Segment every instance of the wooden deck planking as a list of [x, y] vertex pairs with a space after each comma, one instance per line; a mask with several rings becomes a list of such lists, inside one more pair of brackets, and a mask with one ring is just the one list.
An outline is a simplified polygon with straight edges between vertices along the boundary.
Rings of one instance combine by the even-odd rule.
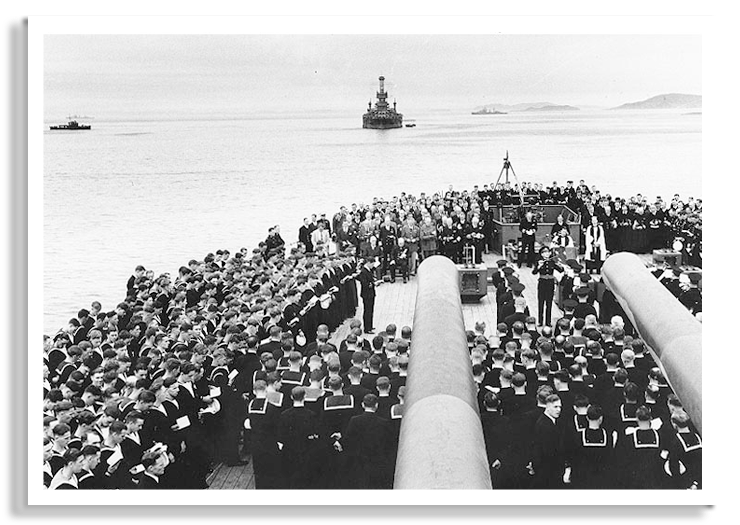
[[214, 469], [207, 477], [207, 484], [209, 485], [209, 489], [219, 489], [222, 484], [221, 480], [219, 480], [219, 475], [220, 471], [223, 467], [223, 464], [217, 464]]
[[243, 465], [231, 467], [224, 464], [217, 465], [214, 471], [209, 478], [209, 490], [231, 490], [254, 489], [254, 476], [251, 458], [247, 465]]

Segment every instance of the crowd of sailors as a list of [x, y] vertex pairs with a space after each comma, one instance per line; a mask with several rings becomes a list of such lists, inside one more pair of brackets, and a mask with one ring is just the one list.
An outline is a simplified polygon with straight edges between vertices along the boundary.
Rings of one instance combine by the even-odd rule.
[[[572, 217], [559, 217], [549, 231], [551, 247], [574, 247], [573, 236], [578, 236], [580, 253], [597, 265], [610, 253], [621, 251], [647, 253], [660, 248], [672, 248], [676, 239], [682, 240], [683, 264], [701, 267], [702, 239], [702, 200], [689, 197], [685, 202], [676, 194], [668, 201], [659, 196], [652, 202], [640, 194], [627, 198], [603, 194], [594, 186], [588, 187], [582, 179], [577, 186], [570, 180], [564, 186], [523, 183], [521, 189], [508, 183], [476, 186], [471, 190], [455, 191], [452, 186], [446, 191], [429, 195], [422, 193], [417, 196], [403, 193], [388, 200], [373, 199], [371, 203], [342, 206], [329, 220], [325, 214], [305, 218], [297, 239], [311, 251], [349, 250], [361, 257], [373, 257], [380, 261], [376, 276], [393, 281], [401, 277], [405, 282], [425, 257], [436, 254], [445, 255], [457, 263], [465, 262], [467, 252], [471, 262], [480, 263], [483, 254], [494, 250], [495, 229], [494, 210], [500, 206], [521, 205], [521, 215], [517, 215], [522, 235], [519, 263], [527, 262], [531, 265], [535, 256], [533, 249], [535, 233], [540, 226], [533, 210], [544, 204], [566, 205], [573, 213]], [[572, 231], [567, 220], [576, 217], [581, 221], [578, 231]]]
[[[251, 451], [257, 472], [260, 468], [261, 437], [258, 422], [245, 432], [245, 420], [265, 409], [256, 407], [265, 396], [282, 408], [290, 407], [293, 385], [320, 385], [320, 391], [333, 385], [335, 359], [346, 363], [346, 347], [340, 351], [328, 342], [330, 332], [356, 313], [358, 298], [356, 281], [363, 278], [353, 255], [341, 253], [323, 256], [297, 249], [272, 254], [266, 242], [254, 250], [243, 249], [234, 254], [224, 249], [181, 267], [176, 276], [154, 274], [140, 265], [128, 281], [126, 299], [107, 312], [98, 301], [79, 311], [64, 330], [44, 339], [44, 485], [51, 488], [205, 488], [209, 471], [217, 461], [239, 466]], [[364, 331], [352, 326], [359, 345], [369, 346]]]
[[[373, 318], [374, 286], [383, 280], [410, 279], [423, 259], [438, 252], [463, 262], [466, 246], [474, 247], [474, 259], [493, 248], [490, 209], [516, 197], [514, 190], [490, 186], [480, 190], [400, 197], [340, 209], [329, 222], [325, 214], [303, 221], [297, 246], [287, 248], [276, 225], [255, 250], [219, 250], [179, 268], [177, 275], [156, 274], [139, 265], [127, 283], [125, 300], [106, 312], [98, 301], [80, 310], [62, 331], [44, 338], [44, 486], [54, 489], [83, 488], [116, 489], [203, 488], [214, 464], [240, 465], [252, 458], [256, 488], [391, 488], [412, 332], [392, 325], [374, 336]], [[533, 326], [515, 281], [517, 269], [502, 263], [496, 298], [513, 297], [499, 305], [500, 322], [495, 334], [478, 333], [471, 351], [475, 380], [481, 387], [481, 413], [485, 430], [489, 419], [503, 422], [495, 428], [530, 436], [534, 440], [505, 438], [506, 445], [494, 445], [498, 430], [485, 432], [496, 487], [542, 486], [542, 472], [549, 472], [545, 486], [553, 486], [551, 467], [543, 466], [537, 409], [558, 421], [580, 424], [592, 435], [592, 419], [612, 431], [623, 431], [613, 409], [623, 410], [620, 395], [630, 393], [629, 414], [638, 430], [630, 434], [635, 444], [645, 429], [643, 404], [659, 402], [647, 423], [655, 426], [663, 408], [681, 406], [651, 365], [636, 381], [622, 382], [621, 366], [632, 376], [628, 349], [640, 350], [638, 338], [609, 345], [620, 336], [619, 327], [604, 322], [610, 307], [601, 304], [599, 321], [575, 308], [551, 326], [549, 316]], [[630, 217], [630, 227], [653, 224], [634, 217], [655, 214], [642, 196], [616, 200], [582, 184], [572, 192], [570, 185], [538, 195], [540, 202], [567, 200], [567, 204], [604, 228], [615, 208]], [[671, 428], [681, 433], [692, 426], [683, 412], [673, 411], [654, 434], [669, 462], [671, 484], [691, 478], [691, 486], [697, 486], [695, 460], [680, 455]], [[652, 241], [664, 245], [680, 228], [689, 228], [700, 246], [701, 201], [655, 203], [662, 217]], [[561, 394], [575, 363], [583, 368], [582, 381], [594, 376], [584, 400]], [[558, 457], [574, 471], [573, 487], [582, 480], [571, 439]], [[350, 318], [350, 333], [337, 347], [329, 342], [330, 334]], [[576, 272], [571, 277], [576, 297], [587, 280]], [[547, 410], [557, 393], [564, 419]], [[625, 459], [611, 436], [608, 454]], [[509, 325], [509, 311], [526, 316]], [[549, 361], [550, 368], [540, 377], [531, 376]], [[362, 298], [364, 319], [353, 319]], [[520, 374], [528, 380], [522, 392]], [[631, 382], [643, 389], [634, 394]]]
[[596, 284], [576, 260], [568, 260], [561, 317], [542, 323], [542, 305], [538, 307], [539, 322], [530, 312], [519, 277], [521, 271], [502, 258], [492, 278], [496, 287], [497, 325], [490, 334], [483, 322], [468, 331], [468, 340], [493, 488], [532, 489], [701, 489], [702, 471], [701, 437], [656, 362], [608, 289], [599, 294]]

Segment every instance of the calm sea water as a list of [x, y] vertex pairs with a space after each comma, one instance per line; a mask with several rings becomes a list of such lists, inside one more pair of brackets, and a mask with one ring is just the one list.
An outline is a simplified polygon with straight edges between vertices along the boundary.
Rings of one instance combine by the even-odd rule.
[[287, 243], [295, 242], [302, 218], [313, 213], [333, 214], [340, 205], [371, 201], [373, 196], [390, 197], [404, 191], [413, 193], [443, 191], [451, 184], [462, 190], [496, 181], [506, 149], [519, 180], [547, 183], [582, 179], [613, 195], [701, 196], [701, 116], [681, 111], [582, 111], [575, 113], [521, 113], [480, 116], [439, 112], [413, 116], [418, 127], [393, 130], [361, 130], [361, 114], [334, 117], [304, 116], [225, 121], [190, 120], [125, 122], [92, 121], [91, 132], [44, 132], [44, 331], [52, 334], [81, 308], [98, 299], [106, 312], [124, 297], [126, 281], [138, 263], [156, 272], [175, 272], [179, 266], [221, 248], [255, 247], [272, 225], [279, 224]]

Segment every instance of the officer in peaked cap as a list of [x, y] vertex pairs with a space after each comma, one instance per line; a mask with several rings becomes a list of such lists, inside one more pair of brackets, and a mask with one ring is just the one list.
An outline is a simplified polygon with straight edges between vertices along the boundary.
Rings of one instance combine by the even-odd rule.
[[516, 294], [520, 294], [526, 289], [525, 285], [520, 282], [516, 282], [512, 284], [511, 285], [511, 290]]
[[596, 284], [589, 274], [583, 272], [578, 275], [582, 287], [587, 287], [589, 290], [588, 302], [592, 304], [595, 300], [596, 296], [595, 291], [595, 286]]
[[501, 259], [496, 262], [497, 266], [497, 271], [493, 273], [491, 277], [492, 283], [497, 289], [503, 280], [502, 271], [507, 265], [507, 260]]

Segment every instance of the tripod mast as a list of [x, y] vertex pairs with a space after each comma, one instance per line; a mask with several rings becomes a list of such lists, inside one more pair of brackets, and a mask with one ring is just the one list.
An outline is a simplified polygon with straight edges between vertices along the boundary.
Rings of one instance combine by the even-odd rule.
[[518, 190], [520, 198], [520, 207], [523, 207], [525, 203], [523, 190], [521, 185], [510, 161], [508, 155], [508, 150], [506, 150], [506, 157], [503, 159], [504, 163], [500, 173], [496, 182], [496, 187], [499, 183], [501, 178], [504, 173], [506, 178], [505, 183], [509, 183], [509, 170], [511, 170], [512, 175]]

